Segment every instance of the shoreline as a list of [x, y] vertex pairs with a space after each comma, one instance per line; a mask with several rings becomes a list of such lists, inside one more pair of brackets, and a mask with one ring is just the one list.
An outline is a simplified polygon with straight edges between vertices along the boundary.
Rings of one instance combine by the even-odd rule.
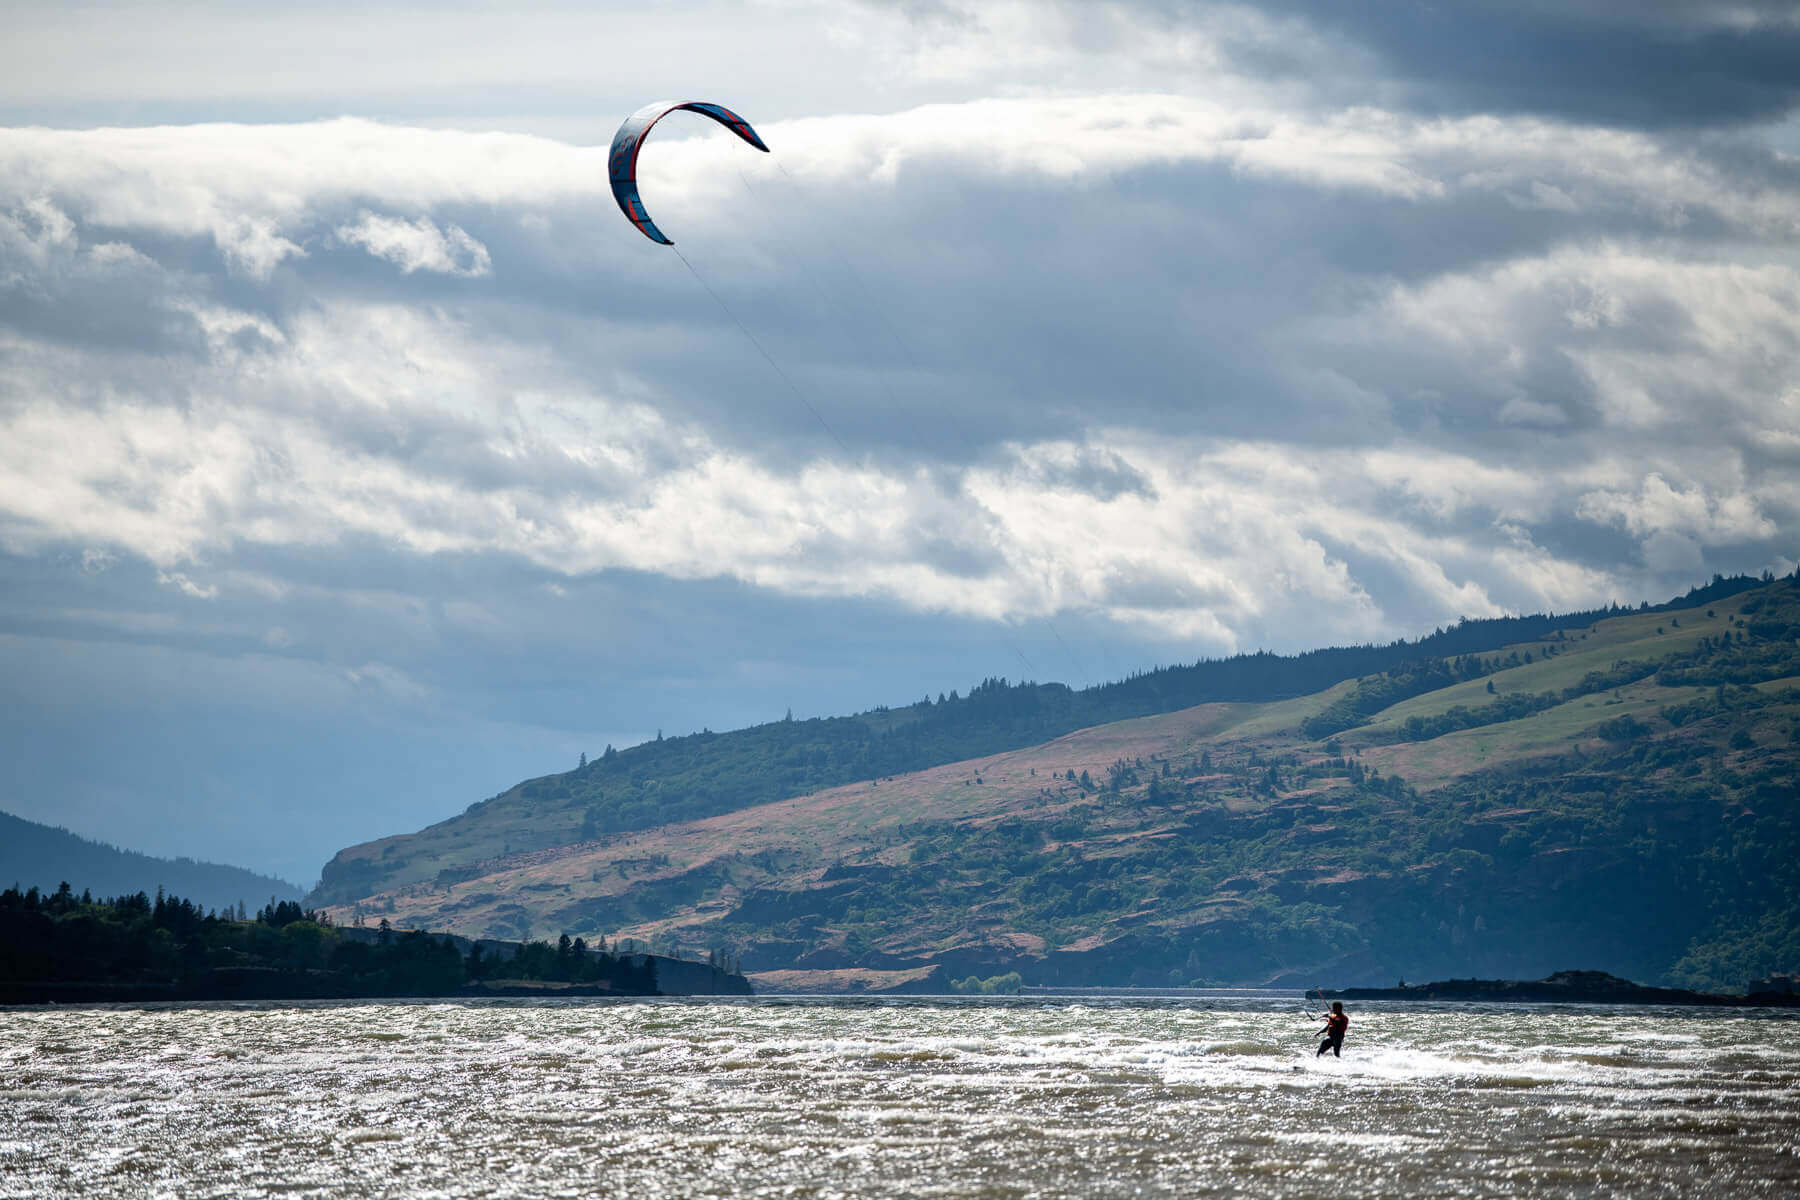
[[1792, 991], [1761, 991], [1732, 995], [1642, 985], [1599, 971], [1560, 971], [1540, 980], [1507, 980], [1457, 979], [1390, 988], [1311, 989], [1303, 994], [1323, 1000], [1437, 1001], [1663, 1005], [1694, 1007], [1800, 1007], [1800, 993]]

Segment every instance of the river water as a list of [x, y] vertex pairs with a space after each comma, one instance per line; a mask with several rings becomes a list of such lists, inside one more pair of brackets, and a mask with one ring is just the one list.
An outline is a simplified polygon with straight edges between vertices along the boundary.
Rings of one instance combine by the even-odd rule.
[[1294, 996], [1214, 999], [872, 1000], [804, 999], [243, 1005], [0, 1010], [0, 1198], [181, 1197], [991, 1197], [1800, 1196], [1800, 1022], [1776, 1013], [1651, 1008], [1356, 1005], [1343, 1059], [1313, 1058], [1315, 1028]]

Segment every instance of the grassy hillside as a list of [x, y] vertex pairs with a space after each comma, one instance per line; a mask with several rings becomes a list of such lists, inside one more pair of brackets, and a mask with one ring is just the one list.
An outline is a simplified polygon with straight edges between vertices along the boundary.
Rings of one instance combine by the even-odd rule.
[[[1246, 982], [1330, 972], [1339, 983], [1488, 973], [1530, 978], [1576, 964], [1638, 978], [1730, 988], [1754, 974], [1800, 966], [1800, 823], [1795, 812], [1796, 732], [1800, 709], [1800, 585], [1786, 579], [1746, 591], [1717, 585], [1690, 607], [1541, 621], [1530, 641], [1442, 640], [1446, 654], [1395, 653], [1387, 667], [1301, 695], [1202, 704], [1077, 730], [1044, 741], [647, 827], [597, 829], [581, 773], [526, 785], [421, 834], [355, 848], [339, 856], [338, 882], [373, 881], [337, 893], [338, 911], [487, 936], [626, 935], [658, 945], [721, 946], [789, 984], [940, 985], [946, 976], [1018, 970], [1028, 982], [1126, 983]], [[991, 684], [990, 705], [1022, 690]], [[946, 698], [909, 718], [924, 727]]]
[[253, 910], [269, 900], [299, 900], [302, 891], [286, 881], [231, 866], [197, 861], [188, 858], [162, 859], [88, 840], [66, 831], [0, 812], [0, 885], [51, 892], [64, 882], [98, 896], [154, 895], [160, 888], [210, 908], [226, 909], [242, 903]]

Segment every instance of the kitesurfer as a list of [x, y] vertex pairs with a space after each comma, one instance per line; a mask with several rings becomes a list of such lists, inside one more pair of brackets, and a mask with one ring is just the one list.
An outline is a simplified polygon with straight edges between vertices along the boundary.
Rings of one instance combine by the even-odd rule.
[[1325, 1018], [1325, 1027], [1321, 1032], [1326, 1036], [1315, 1056], [1322, 1056], [1329, 1048], [1336, 1057], [1341, 1057], [1341, 1049], [1349, 1022], [1348, 1016], [1344, 1013], [1342, 1001], [1332, 1001], [1331, 1011]]

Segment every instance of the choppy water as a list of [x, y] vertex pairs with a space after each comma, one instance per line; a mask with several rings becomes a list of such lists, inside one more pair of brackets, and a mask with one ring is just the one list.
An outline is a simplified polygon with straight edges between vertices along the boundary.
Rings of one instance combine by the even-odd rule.
[[1774, 1015], [1646, 1009], [1356, 1007], [1345, 1059], [1313, 1059], [1312, 1023], [1289, 998], [1182, 1001], [853, 1001], [773, 998], [741, 1001], [424, 1003], [0, 1010], [0, 1197], [641, 1197], [1500, 1196], [1792, 1196], [1800, 1193], [1800, 1022]]

